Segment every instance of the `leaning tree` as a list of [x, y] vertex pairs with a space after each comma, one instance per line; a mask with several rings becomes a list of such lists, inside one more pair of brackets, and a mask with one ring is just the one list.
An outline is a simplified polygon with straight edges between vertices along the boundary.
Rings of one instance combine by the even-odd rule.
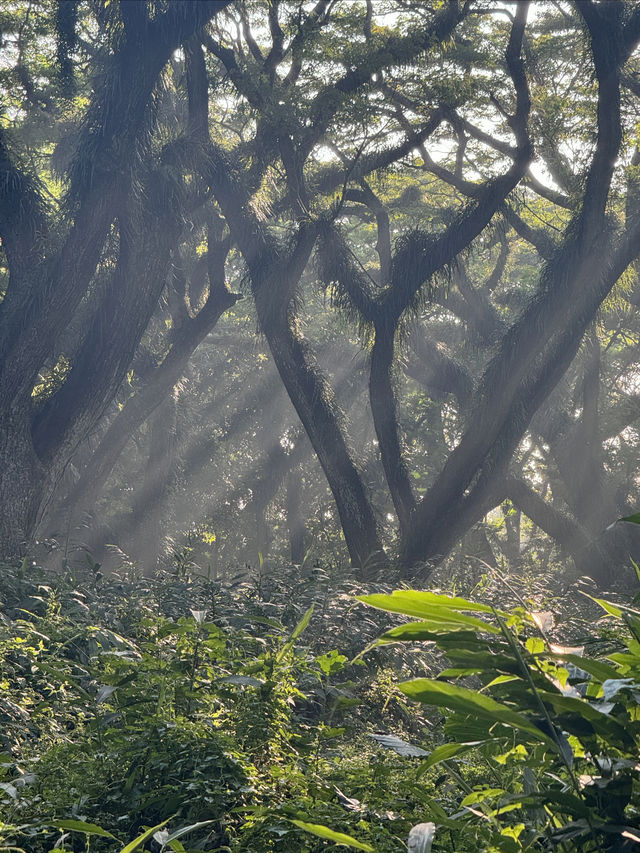
[[[13, 555], [31, 538], [39, 518], [74, 451], [101, 417], [125, 376], [165, 284], [185, 226], [185, 212], [193, 208], [180, 149], [192, 147], [193, 128], [186, 121], [182, 138], [164, 147], [157, 131], [163, 100], [163, 73], [175, 52], [229, 3], [225, 0], [197, 2], [13, 4], [3, 17], [4, 67], [3, 106], [0, 118], [0, 230], [2, 265], [2, 297], [0, 315], [0, 552]], [[202, 323], [231, 303], [225, 294], [195, 322]], [[175, 345], [184, 347], [186, 334], [177, 332]], [[57, 53], [51, 41], [57, 31]]]

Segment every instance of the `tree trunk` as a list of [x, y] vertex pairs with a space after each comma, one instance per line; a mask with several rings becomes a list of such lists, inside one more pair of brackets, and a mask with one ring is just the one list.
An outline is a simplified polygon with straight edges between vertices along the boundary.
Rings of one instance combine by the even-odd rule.
[[36, 523], [45, 485], [45, 471], [35, 452], [31, 436], [29, 407], [25, 406], [21, 409], [11, 408], [0, 416], [0, 558], [13, 558], [23, 554], [30, 541], [31, 535]]
[[149, 450], [143, 484], [135, 499], [128, 536], [127, 548], [142, 568], [145, 576], [153, 576], [161, 565], [166, 538], [165, 529], [165, 512], [176, 483], [176, 451], [177, 399], [175, 391], [156, 412], [150, 423]]
[[306, 528], [305, 519], [302, 509], [303, 494], [301, 469], [297, 467], [289, 471], [286, 481], [286, 490], [285, 505], [289, 537], [290, 557], [292, 564], [299, 565], [303, 563], [306, 552]]
[[309, 352], [302, 339], [287, 323], [270, 317], [260, 317], [262, 300], [257, 298], [258, 313], [276, 365], [290, 398], [307, 433], [324, 471], [335, 500], [342, 528], [352, 564], [359, 569], [363, 577], [381, 560], [383, 550], [373, 509], [367, 496], [361, 473], [356, 465], [339, 424], [336, 402], [326, 383], [312, 364]]
[[406, 465], [403, 457], [395, 394], [392, 381], [392, 370], [394, 350], [394, 328], [383, 328], [381, 324], [376, 327], [375, 339], [371, 357], [369, 388], [372, 413], [386, 479], [398, 519], [401, 538], [407, 537], [411, 523], [411, 517], [416, 505]]

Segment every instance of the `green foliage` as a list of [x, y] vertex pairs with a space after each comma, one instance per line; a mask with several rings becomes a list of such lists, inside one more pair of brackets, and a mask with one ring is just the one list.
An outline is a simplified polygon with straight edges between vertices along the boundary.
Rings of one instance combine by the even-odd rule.
[[[91, 563], [83, 576], [50, 573], [28, 562], [6, 567], [0, 582], [3, 618], [0, 626], [2, 743], [0, 758], [1, 844], [38, 853], [59, 850], [100, 853], [145, 852], [318, 853], [332, 846], [401, 853], [409, 836], [418, 849], [455, 851], [632, 850], [639, 835], [640, 612], [632, 605], [595, 598], [583, 605], [605, 615], [579, 648], [553, 636], [548, 614], [423, 591], [382, 589], [367, 595], [348, 582], [327, 584], [327, 576], [265, 576], [226, 587], [202, 578], [168, 576], [152, 581], [123, 575], [104, 578]], [[400, 625], [390, 623], [386, 612], [412, 617]], [[348, 591], [376, 609], [361, 609]]]
[[[304, 599], [292, 596], [293, 580], [243, 582], [230, 589], [202, 579], [168, 576], [153, 582], [123, 575], [104, 578], [93, 563], [82, 576], [48, 573], [26, 560], [20, 566], [5, 566], [0, 586], [4, 617], [0, 627], [2, 744], [0, 766], [1, 843], [41, 853], [54, 849], [114, 853], [124, 850], [255, 851], [320, 851], [327, 843], [294, 822], [332, 827], [332, 831], [357, 838], [363, 849], [397, 849], [395, 823], [406, 835], [405, 818], [388, 804], [404, 797], [406, 761], [388, 759], [363, 734], [383, 704], [391, 721], [396, 706], [388, 700], [393, 689], [375, 666], [349, 665], [347, 656], [328, 644], [344, 632], [355, 654], [359, 640], [353, 628], [353, 598], [328, 594], [323, 579], [308, 582]], [[363, 636], [375, 637], [381, 621], [362, 620]], [[359, 689], [371, 694], [369, 710], [356, 695]], [[350, 626], [343, 624], [345, 612], [352, 613]], [[353, 805], [349, 811], [340, 803], [340, 796]], [[367, 794], [366, 805], [353, 797]]]
[[[609, 650], [601, 660], [581, 656], [584, 649], [557, 646], [548, 639], [542, 619], [519, 606], [507, 614], [463, 599], [402, 590], [389, 595], [362, 596], [364, 602], [421, 619], [388, 631], [378, 643], [428, 641], [435, 643], [452, 665], [433, 679], [421, 678], [403, 682], [399, 688], [412, 699], [444, 710], [446, 742], [432, 751], [422, 769], [438, 766], [467, 793], [452, 816], [443, 811], [438, 822], [456, 836], [455, 849], [510, 851], [556, 849], [582, 851], [634, 849], [640, 839], [638, 750], [640, 743], [640, 612], [630, 607], [596, 599], [605, 612], [617, 620], [616, 651]], [[472, 627], [459, 620], [471, 609], [483, 614]]]

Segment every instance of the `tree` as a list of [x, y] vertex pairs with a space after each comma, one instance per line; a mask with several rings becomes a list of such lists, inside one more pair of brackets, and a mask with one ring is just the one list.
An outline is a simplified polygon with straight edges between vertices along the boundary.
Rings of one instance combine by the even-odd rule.
[[[251, 197], [259, 184], [249, 184], [229, 155], [213, 150], [212, 186], [249, 269], [261, 324], [289, 393], [318, 454], [337, 502], [353, 561], [361, 565], [380, 548], [357, 472], [350, 464], [348, 479], [335, 466], [337, 448], [342, 446], [339, 425], [326, 406], [321, 413], [312, 406], [324, 398], [309, 371], [309, 350], [295, 343], [295, 287], [315, 243], [319, 243], [325, 281], [338, 288], [338, 300], [373, 328], [371, 402], [385, 474], [399, 520], [401, 560], [410, 572], [416, 564], [441, 558], [476, 520], [503, 499], [506, 469], [533, 416], [568, 368], [600, 304], [635, 257], [637, 221], [631, 205], [620, 227], [611, 222], [618, 186], [613, 167], [621, 147], [620, 78], [637, 42], [640, 17], [632, 4], [577, 4], [571, 23], [588, 38], [590, 55], [584, 71], [596, 75], [597, 91], [585, 91], [585, 101], [592, 106], [595, 140], [582, 174], [571, 174], [571, 200], [527, 173], [532, 148], [526, 121], [530, 109], [526, 72], [520, 55], [527, 4], [517, 3], [506, 47], [506, 64], [515, 94], [489, 95], [501, 129], [492, 135], [463, 116], [464, 107], [475, 108], [474, 99], [453, 106], [439, 94], [429, 117], [419, 123], [408, 117], [420, 101], [384, 78], [396, 61], [410, 66], [424, 46], [425, 29], [406, 36], [389, 36], [379, 49], [367, 17], [357, 22], [363, 27], [365, 58], [358, 65], [356, 52], [345, 75], [317, 94], [303, 120], [290, 111], [285, 117], [277, 105], [287, 103], [287, 80], [274, 75], [284, 42], [277, 14], [271, 18], [272, 48], [263, 50], [254, 42], [242, 56], [217, 41], [206, 46], [223, 63], [245, 104], [264, 117], [251, 141], [243, 140], [238, 153], [252, 150], [255, 162], [265, 162], [264, 152], [278, 152], [286, 188], [280, 201], [271, 205], [276, 212], [289, 208], [299, 225], [291, 248], [280, 248], [261, 219], [251, 215]], [[558, 242], [541, 235], [549, 259], [535, 295], [511, 327], [502, 330], [498, 349], [473, 394], [468, 426], [427, 494], [416, 503], [405, 466], [391, 374], [397, 331], [434, 275], [450, 266], [502, 209], [512, 222], [522, 219], [507, 198], [518, 184], [575, 210]], [[470, 200], [441, 233], [413, 232], [391, 249], [387, 212], [365, 179], [374, 169], [391, 163], [427, 141], [446, 120], [459, 144], [453, 173], [427, 155], [424, 161], [436, 175]], [[344, 93], [360, 96], [358, 106], [368, 117], [393, 115], [404, 136], [402, 143], [366, 154], [367, 137], [350, 157], [331, 136], [333, 118], [344, 105]], [[342, 199], [366, 206], [376, 219], [376, 275], [363, 272], [335, 225], [336, 213], [320, 215], [321, 197], [343, 186]], [[480, 29], [473, 4], [449, 3], [428, 24], [430, 45], [441, 43], [468, 25]], [[544, 160], [558, 174], [564, 162], [561, 147], [554, 148], [545, 123], [544, 100], [539, 91], [536, 122]], [[482, 145], [484, 162], [477, 171], [495, 173], [485, 181], [465, 177], [463, 167], [469, 136]], [[339, 164], [331, 166], [309, 159], [314, 146], [321, 143], [337, 152]], [[634, 198], [633, 169], [627, 195]], [[506, 159], [512, 162], [501, 175], [496, 174]], [[490, 37], [495, 56], [498, 29]], [[487, 155], [496, 154], [492, 169], [487, 167]], [[505, 137], [505, 129], [515, 136], [515, 147]], [[350, 119], [340, 112], [342, 132]], [[277, 130], [272, 125], [274, 113], [282, 121]], [[320, 4], [315, 11], [317, 19], [327, 10]], [[538, 75], [540, 90], [549, 81]], [[298, 77], [303, 66], [293, 64]]]
[[[109, 81], [137, 62], [147, 68], [145, 37], [169, 14], [181, 15], [182, 30], [152, 67], [134, 104], [150, 105], [145, 119], [131, 125], [133, 97], [108, 84], [97, 86], [68, 167], [65, 222], [28, 269], [48, 273], [51, 293], [71, 294], [50, 337], [41, 381], [14, 371], [24, 382], [4, 431], [34, 467], [22, 494], [30, 495], [12, 523], [26, 539], [70, 457], [80, 472], [63, 505], [66, 515], [91, 507], [132, 437], [141, 436], [144, 454], [161, 446], [162, 418], [143, 426], [185, 373], [196, 348], [236, 298], [227, 285], [228, 272], [245, 281], [274, 366], [327, 479], [352, 563], [364, 574], [397, 552], [405, 573], [428, 572], [485, 514], [508, 498], [583, 562], [592, 538], [618, 507], [608, 475], [602, 397], [614, 354], [592, 323], [637, 254], [639, 230], [634, 125], [640, 11], [628, 1], [535, 4], [535, 15], [523, 0], [497, 8], [477, 0], [419, 3], [396, 0], [350, 3], [237, 0], [204, 12], [202, 3], [148, 7], [126, 3], [77, 7], [98, 27], [90, 67], [109, 50]], [[284, 483], [289, 486], [288, 510], [300, 556], [301, 521], [295, 517], [295, 472], [305, 457], [289, 412], [274, 420], [271, 437], [253, 404], [223, 425], [216, 415], [214, 394], [197, 391], [202, 431], [189, 450], [175, 446], [177, 464], [187, 473], [228, 437], [247, 449], [242, 476], [231, 470], [214, 488], [196, 484], [190, 510], [205, 493], [229, 507], [252, 506], [259, 535], [250, 547], [265, 555], [270, 541], [269, 518], [284, 518]], [[353, 387], [368, 383], [369, 405], [348, 419], [340, 371], [330, 380], [315, 338], [345, 315], [368, 358]], [[21, 329], [16, 270], [28, 255], [11, 247], [11, 228], [2, 237], [11, 279], [1, 310], [13, 310], [12, 328]], [[167, 466], [158, 506], [152, 488], [135, 498], [135, 519], [169, 506], [176, 477]], [[105, 158], [127, 140], [128, 149], [115, 178]], [[18, 441], [17, 417], [29, 413], [32, 439]], [[247, 367], [251, 394], [261, 400], [261, 372]], [[588, 462], [580, 470], [570, 464], [569, 449], [579, 446]], [[100, 235], [83, 215], [100, 201]], [[597, 482], [599, 498], [587, 506], [584, 483]], [[101, 439], [90, 450], [79, 443], [91, 428]], [[163, 66], [169, 71], [163, 93], [153, 87]], [[94, 260], [78, 272], [79, 246]], [[16, 121], [14, 150], [28, 122]], [[129, 111], [112, 116], [116, 95]], [[397, 520], [396, 541], [391, 544], [389, 517]], [[24, 148], [44, 161], [43, 145]], [[251, 424], [252, 436], [240, 435], [240, 424]], [[28, 350], [27, 323], [18, 338]], [[309, 324], [304, 302], [317, 314]], [[125, 541], [133, 531], [122, 521]]]
[[[67, 97], [73, 49], [79, 45], [74, 24], [81, 7], [76, 3], [58, 3], [59, 81], [41, 95], [34, 86], [25, 59], [27, 35], [19, 16], [27, 20], [32, 8], [18, 7], [12, 23], [17, 54], [15, 73], [24, 80], [25, 105], [5, 107], [0, 130], [0, 232], [6, 284], [0, 308], [0, 500], [3, 510], [0, 525], [0, 551], [11, 555], [28, 541], [55, 485], [75, 449], [100, 418], [123, 379], [164, 287], [172, 257], [180, 238], [187, 199], [180, 183], [167, 174], [166, 151], [159, 150], [154, 131], [158, 124], [159, 78], [174, 52], [228, 3], [206, 1], [197, 3], [96, 3], [91, 28], [94, 40], [87, 47], [94, 76], [91, 94], [70, 154], [64, 157], [63, 194], [52, 193], [28, 161], [28, 154], [42, 158], [43, 150], [31, 151], [20, 134], [35, 109], [50, 128], [72, 109]], [[32, 396], [40, 373], [58, 377], [38, 397]], [[61, 351], [60, 341], [73, 322], [79, 323], [70, 345]], [[36, 30], [31, 51], [42, 45]]]

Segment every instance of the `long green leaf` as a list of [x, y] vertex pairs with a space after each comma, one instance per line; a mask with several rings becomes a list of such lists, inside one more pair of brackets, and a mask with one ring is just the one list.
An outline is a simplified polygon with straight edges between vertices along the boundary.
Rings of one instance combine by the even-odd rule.
[[419, 771], [419, 775], [431, 767], [464, 753], [486, 742], [487, 741], [475, 741], [466, 743], [445, 743], [435, 748], [421, 763]]
[[616, 669], [603, 662], [578, 656], [578, 655], [562, 653], [549, 653], [545, 652], [539, 657], [570, 663], [593, 676], [600, 681], [617, 678], [621, 675]]
[[443, 635], [450, 634], [452, 640], [459, 639], [461, 648], [465, 646], [475, 637], [475, 631], [471, 632], [468, 628], [461, 628], [459, 623], [452, 621], [437, 622], [431, 621], [410, 622], [395, 627], [387, 631], [377, 640], [375, 644], [384, 644], [402, 642], [410, 642], [427, 641], [442, 642]]
[[629, 749], [633, 749], [635, 744], [633, 736], [627, 731], [626, 727], [612, 717], [605, 714], [595, 708], [586, 700], [540, 690], [538, 693], [540, 697], [546, 704], [551, 706], [556, 714], [566, 713], [572, 717], [563, 717], [562, 725], [568, 732], [572, 734], [572, 720], [587, 720], [596, 732], [609, 740], [610, 745], [617, 747], [622, 743]]
[[369, 845], [343, 833], [335, 831], [325, 826], [316, 824], [309, 823], [298, 820], [292, 820], [292, 823], [307, 832], [324, 839], [332, 841], [338, 845], [350, 847], [371, 853], [375, 853], [374, 848]]
[[606, 600], [591, 596], [586, 593], [582, 593], [584, 594], [598, 604], [608, 613], [618, 618], [622, 618], [624, 613], [630, 614], [637, 617], [640, 617], [640, 610], [628, 606], [623, 604], [614, 604]]
[[629, 522], [635, 524], [640, 524], [640, 513], [635, 513], [635, 514], [617, 519], [617, 522]]
[[168, 818], [159, 824], [146, 830], [136, 838], [119, 851], [119, 853], [132, 853], [142, 844], [150, 838], [160, 829], [168, 823], [171, 818]]
[[382, 610], [400, 613], [422, 619], [424, 631], [431, 622], [431, 630], [437, 630], [437, 626], [443, 626], [448, 630], [467, 628], [499, 634], [500, 630], [494, 626], [478, 618], [460, 613], [454, 608], [439, 603], [435, 603], [416, 597], [430, 595], [426, 593], [413, 593], [413, 597], [393, 595], [374, 594], [365, 596], [359, 596], [358, 600]]
[[469, 689], [430, 679], [416, 679], [398, 685], [403, 693], [416, 701], [465, 713], [484, 719], [492, 723], [499, 722], [534, 736], [536, 740], [546, 743], [557, 750], [557, 744], [525, 716], [517, 712], [485, 695]]
[[314, 605], [311, 605], [297, 624], [294, 629], [291, 635], [290, 639], [293, 640], [297, 639], [303, 632], [309, 624], [314, 611]]
[[[454, 597], [425, 591], [411, 590], [394, 590], [391, 595], [377, 594], [358, 596], [358, 600], [376, 607], [396, 611], [396, 606], [403, 602], [408, 606], [418, 608], [425, 606], [432, 607], [441, 607], [456, 611], [494, 612], [490, 606], [471, 601], [458, 597]], [[396, 612], [405, 612], [409, 615], [416, 615], [404, 610]]]
[[313, 614], [314, 609], [314, 605], [311, 605], [296, 625], [286, 643], [281, 647], [276, 656], [276, 661], [281, 662], [287, 653], [293, 649], [295, 641], [307, 627]]
[[188, 826], [182, 827], [170, 834], [162, 844], [161, 851], [168, 845], [175, 840], [180, 838], [185, 835], [202, 827], [209, 825], [214, 822], [212, 819], [195, 823]]
[[63, 830], [81, 832], [87, 835], [94, 835], [113, 839], [117, 840], [115, 836], [98, 825], [79, 820], [74, 820], [70, 819], [66, 820], [51, 821], [50, 823], [44, 824]]

